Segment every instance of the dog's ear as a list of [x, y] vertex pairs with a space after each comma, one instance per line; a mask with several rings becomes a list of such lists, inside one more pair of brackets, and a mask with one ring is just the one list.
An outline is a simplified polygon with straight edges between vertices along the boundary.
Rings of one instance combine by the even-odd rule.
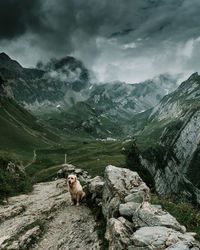
[[77, 177], [75, 175], [75, 183], [77, 181]]

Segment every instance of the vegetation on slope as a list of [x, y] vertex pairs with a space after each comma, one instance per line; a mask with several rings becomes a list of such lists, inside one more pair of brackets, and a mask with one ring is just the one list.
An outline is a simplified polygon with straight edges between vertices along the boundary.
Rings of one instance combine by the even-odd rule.
[[190, 204], [182, 198], [176, 195], [177, 196], [167, 197], [161, 197], [156, 195], [152, 195], [152, 203], [155, 204], [161, 205], [163, 209], [164, 209], [174, 216], [180, 224], [184, 225], [187, 229], [188, 231], [197, 232], [196, 239], [200, 241], [200, 212], [197, 208]]
[[93, 176], [100, 175], [104, 175], [104, 170], [107, 165], [114, 165], [120, 167], [125, 167], [125, 157], [124, 153], [123, 148], [128, 142], [124, 141], [108, 142], [110, 141], [95, 141], [84, 139], [68, 140], [62, 148], [53, 148], [37, 150], [37, 159], [33, 164], [26, 168], [26, 172], [31, 177], [34, 182], [38, 182], [52, 180], [52, 178], [56, 176], [57, 171], [61, 168], [61, 166], [64, 162], [64, 154], [67, 154], [67, 162], [72, 164], [89, 172], [89, 174]]
[[[0, 151], [0, 202], [2, 202], [5, 198], [19, 194], [28, 192], [32, 190], [32, 185], [30, 180], [28, 176], [22, 171], [18, 168], [19, 162], [19, 160], [15, 155]], [[15, 169], [9, 170], [7, 167], [9, 162], [12, 162], [16, 167]]]
[[45, 129], [40, 123], [38, 123], [37, 119], [24, 109], [17, 104], [14, 100], [5, 98], [1, 101], [0, 110], [0, 140], [1, 142], [0, 149], [4, 150], [25, 150], [25, 151], [33, 149], [36, 147], [43, 147], [48, 145], [53, 142], [58, 141], [59, 137]]

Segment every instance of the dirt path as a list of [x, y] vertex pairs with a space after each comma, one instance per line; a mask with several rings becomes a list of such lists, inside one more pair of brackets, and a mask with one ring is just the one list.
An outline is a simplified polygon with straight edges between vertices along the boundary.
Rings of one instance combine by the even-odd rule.
[[0, 206], [0, 249], [36, 249], [40, 250], [57, 249], [80, 249], [85, 250], [100, 249], [99, 242], [96, 231], [94, 230], [96, 223], [91, 213], [90, 209], [83, 204], [79, 207], [73, 206], [70, 205], [70, 196], [67, 190], [64, 178], [59, 180], [45, 183], [40, 183], [34, 186], [34, 190], [32, 194], [28, 195], [22, 195], [10, 198], [9, 203], [3, 206]]
[[31, 162], [30, 162], [24, 167], [26, 168], [33, 164], [36, 160], [37, 154], [36, 155], [36, 150], [33, 150], [33, 160], [32, 158]]
[[[48, 226], [47, 232], [44, 235], [42, 239], [37, 246], [36, 246], [31, 249], [43, 250], [52, 249], [52, 250], [57, 249], [81, 249], [86, 250], [99, 249], [99, 244], [96, 233], [94, 228], [95, 224], [92, 214], [88, 208], [84, 206], [76, 207], [69, 205], [61, 211], [63, 212], [57, 212], [56, 216]], [[68, 199], [69, 201], [69, 196]]]

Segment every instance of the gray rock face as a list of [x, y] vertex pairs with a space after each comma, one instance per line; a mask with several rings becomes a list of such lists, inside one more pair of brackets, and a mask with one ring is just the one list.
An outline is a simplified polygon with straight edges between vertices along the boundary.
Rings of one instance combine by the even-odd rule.
[[[132, 250], [132, 249], [137, 250], [157, 249], [157, 250], [169, 248], [170, 249], [188, 249], [192, 246], [192, 249], [200, 249], [193, 237], [194, 234], [186, 233], [185, 227], [180, 225], [175, 218], [168, 213], [162, 210], [160, 206], [151, 205], [148, 201], [150, 200], [149, 190], [145, 183], [141, 179], [136, 172], [133, 172], [127, 169], [114, 167], [110, 165], [106, 167], [105, 174], [105, 184], [103, 190], [102, 211], [107, 221], [106, 237], [109, 242], [109, 249], [112, 250], [117, 249], [121, 250], [125, 249]], [[130, 221], [132, 217], [132, 223]]]
[[132, 218], [133, 214], [135, 214], [140, 208], [142, 204], [140, 203], [130, 202], [128, 202], [124, 204], [120, 204], [119, 209], [119, 211], [120, 215], [125, 217]]
[[[145, 133], [151, 126], [153, 121], [155, 129], [162, 131], [157, 146], [167, 151], [163, 153], [163, 162], [154, 161], [149, 159], [150, 163], [142, 158], [142, 165], [149, 170], [154, 178], [156, 191], [161, 194], [165, 194], [173, 192], [181, 192], [190, 199], [200, 204], [200, 190], [199, 181], [200, 175], [199, 166], [200, 152], [199, 154], [200, 144], [200, 104], [200, 77], [197, 72], [187, 80], [182, 83], [177, 89], [177, 90], [164, 97], [159, 104], [154, 109], [150, 116], [149, 123], [142, 133]], [[147, 135], [151, 137], [151, 134]]]
[[102, 177], [98, 176], [94, 177], [92, 180], [91, 178], [88, 184], [89, 191], [92, 195], [92, 200], [94, 200], [96, 198], [102, 198], [103, 192], [104, 182]]
[[[146, 249], [154, 249], [158, 250], [163, 249], [176, 249], [177, 245], [184, 247], [181, 249], [190, 249], [194, 246], [195, 248], [195, 242], [193, 236], [189, 233], [187, 233], [183, 234], [172, 229], [171, 229], [164, 227], [143, 227], [138, 230], [131, 236], [131, 240], [133, 244], [134, 247], [145, 250]], [[170, 247], [172, 248], [167, 248]]]
[[[119, 205], [124, 202], [125, 197], [126, 197], [132, 193], [135, 193], [137, 197], [138, 196], [141, 195], [139, 199], [141, 199], [144, 201], [149, 200], [150, 196], [149, 193], [149, 189], [142, 180], [136, 172], [132, 172], [131, 170], [123, 168], [118, 168], [111, 165], [110, 165], [106, 167], [105, 172], [105, 184], [103, 194], [103, 208], [102, 206], [104, 216], [108, 219], [112, 217], [116, 218], [117, 216], [118, 218], [119, 210]], [[142, 188], [143, 192], [140, 192]]]
[[112, 218], [108, 220], [106, 235], [105, 236], [106, 238], [109, 242], [109, 248], [110, 250], [121, 249], [126, 249], [131, 243], [130, 235], [133, 233], [133, 225], [129, 221], [122, 217], [117, 218], [119, 219]]
[[151, 227], [152, 226], [163, 226], [175, 229], [176, 230], [185, 233], [186, 230], [185, 227], [180, 225], [175, 218], [168, 213], [163, 211], [162, 209], [159, 209], [147, 202], [146, 202], [142, 204], [139, 209], [136, 210], [132, 215], [132, 220], [135, 227], [136, 228], [144, 227], [147, 226]]

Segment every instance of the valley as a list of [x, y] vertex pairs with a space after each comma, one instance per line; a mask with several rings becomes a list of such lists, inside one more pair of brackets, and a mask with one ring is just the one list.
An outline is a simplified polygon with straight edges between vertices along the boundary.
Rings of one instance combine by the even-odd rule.
[[[199, 169], [200, 125], [200, 77], [197, 72], [193, 74], [185, 81], [178, 85], [179, 76], [172, 76], [165, 74], [143, 82], [130, 84], [122, 82], [100, 83], [91, 81], [90, 74], [82, 62], [72, 57], [65, 57], [59, 60], [53, 60], [38, 69], [27, 69], [23, 67], [4, 53], [0, 53], [0, 60], [0, 159], [1, 165], [0, 178], [5, 182], [12, 183], [13, 177], [6, 167], [11, 160], [17, 167], [25, 167], [24, 174], [19, 176], [21, 186], [13, 186], [10, 190], [9, 184], [0, 196], [0, 200], [19, 193], [30, 192], [34, 184], [50, 181], [55, 179], [64, 162], [64, 155], [67, 154], [67, 163], [72, 164], [88, 172], [90, 176], [103, 175], [106, 167], [111, 164], [117, 167], [126, 167], [138, 173], [156, 195], [175, 197], [179, 200], [199, 206], [200, 202]], [[160, 198], [155, 198], [155, 202], [166, 204], [166, 209], [172, 209]], [[181, 209], [172, 200], [175, 213]], [[188, 210], [188, 204], [184, 209]]]

